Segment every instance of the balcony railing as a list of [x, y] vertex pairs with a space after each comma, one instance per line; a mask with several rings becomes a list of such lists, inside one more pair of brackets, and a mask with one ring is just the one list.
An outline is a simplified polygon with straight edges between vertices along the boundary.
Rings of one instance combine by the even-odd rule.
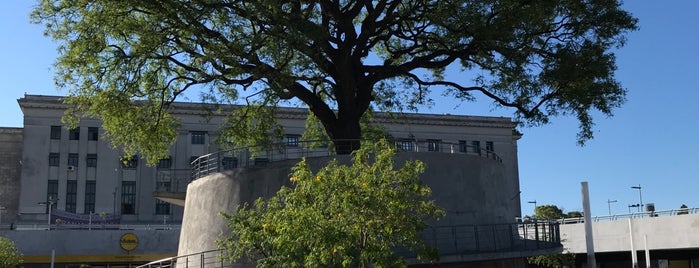
[[[337, 150], [334, 146], [312, 146], [324, 143], [322, 141], [300, 141], [277, 143], [272, 144], [237, 148], [229, 150], [220, 151], [201, 156], [191, 162], [192, 170], [191, 179], [201, 178], [208, 175], [214, 173], [241, 167], [248, 167], [263, 166], [271, 162], [275, 162], [292, 159], [300, 159], [303, 157], [313, 157], [330, 156], [335, 155]], [[480, 146], [473, 146], [462, 143], [454, 143], [432, 140], [419, 141], [407, 140], [394, 141], [394, 147], [400, 152], [414, 152], [437, 153], [462, 154], [474, 155], [499, 162], [503, 161], [495, 152], [481, 148]]]
[[[521, 223], [485, 225], [470, 225], [435, 227], [429, 228], [423, 231], [422, 238], [427, 244], [438, 249], [440, 256], [461, 255], [471, 255], [496, 252], [516, 252], [523, 253], [523, 256], [528, 256], [526, 252], [534, 252], [541, 249], [552, 249], [561, 247], [559, 229], [559, 224], [554, 221], [534, 221]], [[239, 264], [231, 264], [222, 260], [221, 255], [227, 253], [223, 250], [211, 250], [203, 252], [173, 257], [149, 263], [136, 268], [204, 267], [210, 268], [237, 267], [250, 267]], [[409, 251], [397, 249], [396, 253], [409, 259], [415, 256]]]

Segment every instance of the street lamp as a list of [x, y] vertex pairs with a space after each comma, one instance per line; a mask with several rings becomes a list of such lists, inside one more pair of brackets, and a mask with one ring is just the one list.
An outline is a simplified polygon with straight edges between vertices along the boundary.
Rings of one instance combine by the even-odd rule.
[[[50, 195], [47, 202], [38, 202], [38, 204], [44, 205], [48, 205], [48, 216], [47, 218], [48, 230], [51, 230], [51, 220], [52, 210], [54, 202], [52, 195], [51, 197]], [[54, 200], [57, 201], [58, 201], [58, 199]]]
[[631, 186], [632, 189], [637, 189], [639, 192], [639, 202], [638, 211], [641, 212], [641, 208], [643, 207], [642, 196], [642, 192], [641, 194], [642, 188], [640, 184], [637, 186]]
[[608, 205], [608, 211], [609, 213], [607, 214], [612, 215], [611, 212], [611, 203], [615, 203], [618, 201], [616, 200], [612, 200], [608, 199], [607, 201]]
[[529, 202], [527, 203], [534, 204], [534, 213], [533, 217], [536, 217], [536, 213], [537, 201], [535, 200], [531, 201], [527, 201]]
[[640, 205], [638, 204], [630, 204], [632, 205], [628, 205], [629, 213], [631, 213], [631, 208], [640, 207]]

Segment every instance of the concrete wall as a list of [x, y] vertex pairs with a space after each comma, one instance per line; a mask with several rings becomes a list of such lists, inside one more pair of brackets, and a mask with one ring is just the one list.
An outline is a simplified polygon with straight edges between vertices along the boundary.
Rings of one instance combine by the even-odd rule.
[[[644, 250], [644, 235], [647, 236], [648, 247], [652, 250], [669, 249], [678, 249], [699, 248], [699, 214], [682, 215], [634, 219], [632, 224], [635, 250]], [[595, 252], [609, 252], [630, 251], [630, 235], [629, 224], [628, 220], [622, 220], [593, 223], [593, 236]], [[584, 232], [584, 224], [565, 224], [560, 226], [561, 236], [564, 247], [575, 253], [586, 253], [586, 248]]]
[[22, 155], [22, 128], [0, 128], [0, 207], [4, 207], [4, 209], [0, 208], [0, 225], [6, 225], [16, 221], [19, 205], [20, 175]]
[[179, 238], [179, 230], [174, 228], [169, 230], [50, 230], [0, 230], [0, 235], [8, 238], [14, 242], [22, 254], [26, 256], [43, 256], [50, 255], [52, 248], [57, 255], [116, 255], [127, 254], [121, 247], [119, 242], [122, 235], [129, 233], [135, 234], [138, 239], [138, 244], [134, 250], [128, 253], [132, 255], [145, 254], [164, 254], [175, 255], [177, 250], [177, 242]]
[[[512, 199], [512, 192], [517, 190], [518, 184], [510, 177], [506, 176], [506, 167], [501, 163], [476, 156], [457, 154], [433, 153], [402, 153], [397, 156], [396, 163], [403, 163], [408, 159], [420, 159], [428, 165], [422, 177], [426, 184], [432, 188], [435, 202], [447, 211], [447, 216], [433, 225], [440, 226], [450, 226], [464, 224], [512, 223], [519, 214], [519, 203], [517, 198]], [[238, 204], [252, 201], [258, 197], [267, 197], [275, 194], [281, 185], [287, 184], [290, 168], [296, 161], [275, 162], [264, 168], [243, 168], [210, 175], [192, 182], [188, 188], [178, 255], [200, 252], [217, 248], [216, 241], [221, 233], [227, 233], [226, 223], [219, 212], [232, 213]], [[310, 165], [316, 168], [324, 165], [332, 157], [308, 158]], [[348, 156], [339, 156], [340, 161], [348, 161]]]

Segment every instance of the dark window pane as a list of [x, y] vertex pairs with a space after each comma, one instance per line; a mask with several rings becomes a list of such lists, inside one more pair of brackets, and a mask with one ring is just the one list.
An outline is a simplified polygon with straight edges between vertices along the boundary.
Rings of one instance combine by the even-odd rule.
[[76, 211], [77, 188], [77, 181], [73, 180], [68, 180], [67, 182], [66, 195], [66, 199], [65, 210], [68, 212], [75, 213]]
[[46, 213], [48, 214], [48, 204], [52, 203], [52, 207], [50, 208], [54, 209], [57, 207], [58, 195], [58, 180], [50, 180], [48, 181], [47, 196], [46, 205], [47, 209]]
[[49, 156], [49, 166], [59, 166], [60, 162], [60, 154], [58, 153], [50, 153]]
[[127, 169], [135, 169], [138, 165], [138, 158], [137, 156], [133, 156], [127, 160], [122, 160], [121, 163], [122, 168]]
[[233, 157], [224, 157], [222, 160], [222, 166], [223, 170], [228, 170], [232, 169], [237, 168], [238, 163], [237, 158]]
[[479, 155], [481, 154], [480, 141], [471, 141], [474, 152], [478, 154]]
[[428, 141], [427, 139], [428, 147], [428, 151], [435, 152], [441, 151], [440, 150], [440, 144], [441, 140], [429, 139]]
[[98, 128], [96, 127], [88, 127], [88, 140], [93, 141], [97, 141], [98, 139]]
[[78, 154], [74, 153], [70, 153], [69, 155], [68, 153], [68, 164], [69, 168], [71, 166], [76, 167], [78, 166], [79, 158]]
[[69, 140], [79, 140], [80, 138], [80, 127], [72, 129], [69, 132]]
[[95, 213], [95, 204], [96, 186], [96, 182], [94, 181], [86, 181], [85, 184], [85, 197], [84, 212], [82, 213], [88, 214], [91, 212]]
[[135, 214], [135, 203], [136, 185], [134, 181], [122, 181], [122, 199], [121, 210], [122, 214]]
[[56, 140], [60, 140], [61, 138], [61, 131], [62, 127], [60, 126], [51, 126], [51, 129], [50, 138]]
[[205, 140], [206, 132], [200, 131], [192, 131], [191, 134], [191, 144], [205, 144]]
[[467, 144], [465, 140], [460, 140], [459, 143], [459, 152], [465, 152], [463, 153], [467, 152]]
[[170, 168], [171, 166], [171, 158], [167, 158], [163, 159], [160, 159], [158, 163], [157, 168], [164, 169]]
[[96, 167], [97, 165], [97, 155], [95, 154], [87, 154], [86, 161], [86, 166], [89, 167]]
[[400, 144], [400, 148], [404, 151], [413, 151], [413, 142], [410, 140], [402, 140]]
[[285, 136], [287, 141], [286, 143], [287, 147], [298, 147], [299, 145], [300, 135], [294, 135], [290, 134]]

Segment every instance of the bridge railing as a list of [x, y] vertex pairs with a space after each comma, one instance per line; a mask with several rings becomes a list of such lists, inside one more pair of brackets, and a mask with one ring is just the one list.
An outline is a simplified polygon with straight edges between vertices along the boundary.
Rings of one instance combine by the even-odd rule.
[[[440, 256], [463, 255], [497, 252], [522, 252], [561, 247], [559, 228], [559, 223], [555, 221], [532, 221], [528, 222], [505, 224], [477, 225], [469, 225], [430, 227], [423, 231], [422, 238], [425, 243], [439, 250]], [[224, 250], [219, 249], [168, 258], [156, 261], [137, 267], [138, 268], [205, 267], [209, 268], [238, 267], [243, 267], [243, 264], [229, 264], [221, 258], [221, 254], [227, 254]], [[396, 253], [407, 258], [416, 257], [408, 250], [396, 249]]]
[[[312, 140], [310, 141], [290, 141], [263, 145], [244, 147], [220, 151], [200, 156], [191, 162], [192, 170], [191, 178], [195, 179], [226, 170], [243, 167], [263, 166], [267, 163], [305, 157], [318, 157], [336, 155], [336, 146], [328, 146], [326, 141]], [[454, 143], [437, 140], [399, 140], [393, 142], [395, 148], [400, 152], [416, 152], [462, 154], [473, 155], [496, 161], [502, 162], [501, 157], [494, 152], [483, 148], [479, 146], [469, 145], [464, 142]], [[356, 140], [341, 140], [350, 143]]]
[[[624, 214], [607, 215], [597, 216], [592, 216], [591, 218], [592, 222], [614, 221], [618, 220], [642, 218], [661, 217], [681, 215], [690, 214], [699, 214], [699, 208], [681, 208], [679, 209], [666, 210], [656, 211], [652, 211], [636, 212]], [[557, 220], [562, 224], [567, 224], [584, 223], [584, 217], [578, 218], [569, 218]]]

